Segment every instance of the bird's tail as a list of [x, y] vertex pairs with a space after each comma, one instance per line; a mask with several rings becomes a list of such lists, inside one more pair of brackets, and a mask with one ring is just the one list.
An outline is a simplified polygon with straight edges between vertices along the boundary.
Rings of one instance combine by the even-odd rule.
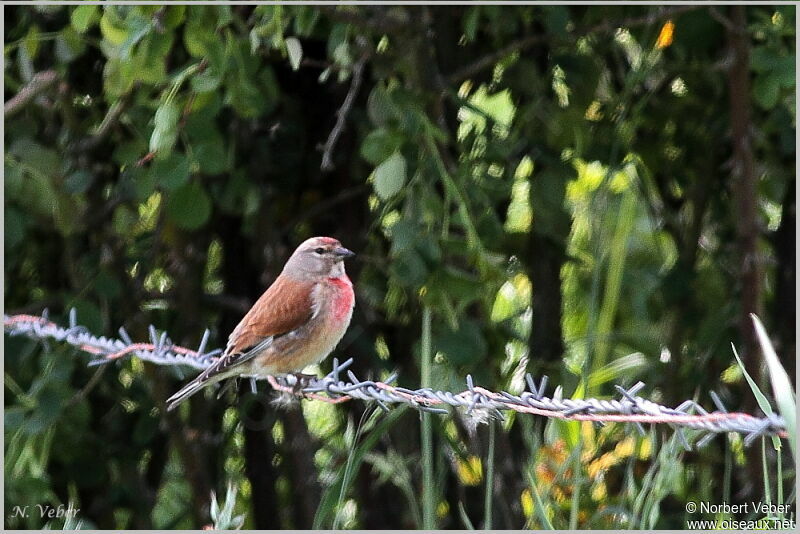
[[174, 394], [166, 401], [167, 405], [167, 411], [171, 411], [178, 405], [205, 387], [218, 382], [227, 376], [223, 374], [220, 374], [209, 376], [204, 372]]

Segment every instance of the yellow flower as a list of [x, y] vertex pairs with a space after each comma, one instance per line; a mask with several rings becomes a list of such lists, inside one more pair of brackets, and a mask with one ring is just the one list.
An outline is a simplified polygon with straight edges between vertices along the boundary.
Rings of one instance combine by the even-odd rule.
[[447, 516], [449, 512], [449, 506], [448, 502], [444, 501], [441, 501], [437, 506], [437, 517], [441, 519], [447, 517]]
[[533, 502], [531, 490], [529, 488], [525, 488], [522, 492], [520, 496], [520, 500], [524, 516], [527, 518], [531, 517], [533, 510]]
[[636, 441], [631, 435], [617, 444], [614, 451], [617, 456], [621, 458], [626, 458], [630, 456], [634, 453], [635, 449]]
[[674, 21], [668, 20], [662, 27], [656, 42], [655, 47], [658, 49], [663, 49], [669, 46], [673, 43], [673, 38], [675, 26]]
[[466, 460], [458, 459], [456, 463], [457, 475], [461, 483], [466, 486], [476, 486], [482, 481], [482, 468], [481, 459], [474, 455], [470, 455]]

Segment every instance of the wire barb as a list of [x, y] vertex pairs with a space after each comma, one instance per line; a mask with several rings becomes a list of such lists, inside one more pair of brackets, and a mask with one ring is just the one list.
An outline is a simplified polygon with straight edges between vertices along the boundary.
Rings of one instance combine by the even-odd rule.
[[[672, 409], [636, 395], [646, 386], [642, 381], [627, 389], [615, 386], [621, 397], [617, 399], [563, 399], [559, 386], [551, 398], [544, 395], [549, 378], [543, 375], [538, 386], [530, 373], [525, 378], [529, 390], [517, 395], [506, 391], [494, 392], [475, 385], [471, 374], [466, 377], [466, 390], [459, 393], [422, 388], [414, 390], [393, 385], [398, 375], [393, 373], [382, 381], [360, 380], [349, 367], [354, 363], [352, 357], [340, 363], [337, 358], [332, 358], [333, 368], [326, 376], [304, 381], [298, 389], [295, 375], [258, 377], [249, 377], [251, 389], [255, 394], [257, 378], [266, 379], [275, 390], [295, 396], [333, 404], [355, 399], [376, 403], [382, 410], [389, 411], [391, 405], [404, 404], [421, 411], [445, 415], [450, 414], [448, 407], [462, 409], [468, 414], [475, 412], [483, 422], [504, 418], [504, 413], [509, 411], [565, 420], [586, 421], [601, 424], [613, 422], [633, 424], [641, 434], [645, 434], [644, 424], [668, 424], [676, 429], [677, 437], [686, 450], [692, 449], [684, 429], [698, 430], [700, 438], [694, 445], [702, 448], [719, 433], [734, 432], [744, 435], [743, 443], [748, 447], [757, 438], [763, 436], [787, 437], [785, 420], [775, 413], [760, 417], [744, 413], [728, 412], [715, 392], [708, 393], [717, 410], [710, 413], [693, 400], [687, 400]], [[197, 351], [174, 345], [164, 330], [160, 335], [153, 325], [148, 326], [150, 343], [134, 343], [124, 328], [118, 329], [120, 339], [98, 337], [77, 322], [77, 313], [74, 308], [69, 311], [69, 328], [60, 327], [48, 319], [46, 309], [41, 316], [23, 315], [3, 316], [6, 334], [13, 336], [23, 335], [43, 341], [54, 339], [77, 347], [96, 357], [87, 363], [91, 366], [105, 364], [129, 355], [160, 365], [183, 365], [202, 371], [214, 363], [221, 349], [205, 352], [210, 333], [206, 328]], [[340, 379], [342, 373], [346, 373], [349, 383]]]

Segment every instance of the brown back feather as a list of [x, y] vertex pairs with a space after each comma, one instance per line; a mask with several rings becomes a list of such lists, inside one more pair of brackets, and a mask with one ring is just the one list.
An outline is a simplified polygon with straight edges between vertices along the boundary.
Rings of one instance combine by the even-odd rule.
[[229, 338], [226, 354], [243, 352], [268, 337], [281, 335], [296, 329], [304, 324], [312, 317], [312, 299], [311, 294], [315, 282], [307, 281], [297, 281], [285, 275], [280, 275], [258, 300], [233, 331]]

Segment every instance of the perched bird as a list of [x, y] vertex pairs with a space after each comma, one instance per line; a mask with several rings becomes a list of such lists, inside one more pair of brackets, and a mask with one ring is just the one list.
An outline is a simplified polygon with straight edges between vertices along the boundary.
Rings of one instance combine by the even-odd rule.
[[167, 400], [167, 409], [172, 410], [180, 403], [203, 388], [229, 377], [257, 377], [298, 372], [307, 366], [321, 361], [329, 354], [342, 338], [350, 322], [355, 301], [352, 283], [345, 272], [343, 260], [355, 255], [337, 240], [329, 237], [314, 237], [305, 241], [295, 250], [274, 282], [257, 301], [231, 333], [225, 350], [216, 362]]

